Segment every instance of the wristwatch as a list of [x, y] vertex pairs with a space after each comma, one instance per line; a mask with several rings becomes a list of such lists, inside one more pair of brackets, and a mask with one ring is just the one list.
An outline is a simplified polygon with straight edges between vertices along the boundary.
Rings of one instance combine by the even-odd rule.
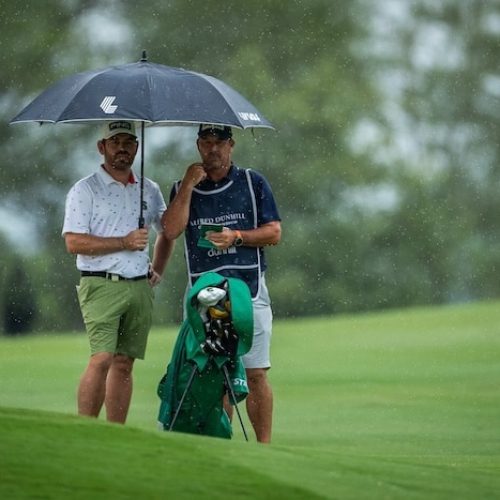
[[243, 242], [242, 236], [240, 231], [239, 230], [235, 230], [234, 232], [235, 234], [235, 238], [233, 242], [233, 245], [237, 247], [240, 246], [242, 246]]

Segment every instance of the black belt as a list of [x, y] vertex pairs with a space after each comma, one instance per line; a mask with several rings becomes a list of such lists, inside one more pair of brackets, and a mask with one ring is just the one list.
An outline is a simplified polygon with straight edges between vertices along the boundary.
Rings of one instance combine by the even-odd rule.
[[114, 281], [127, 280], [132, 281], [136, 281], [146, 279], [149, 277], [147, 275], [143, 275], [129, 278], [116, 274], [105, 272], [81, 271], [81, 277], [100, 277], [108, 279]]

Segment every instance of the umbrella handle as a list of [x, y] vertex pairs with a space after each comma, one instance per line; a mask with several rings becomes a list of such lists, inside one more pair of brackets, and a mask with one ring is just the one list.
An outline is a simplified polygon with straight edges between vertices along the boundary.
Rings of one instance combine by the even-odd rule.
[[145, 224], [143, 213], [144, 195], [144, 138], [145, 134], [144, 130], [145, 128], [145, 124], [143, 120], [141, 123], [141, 156], [140, 179], [140, 210], [138, 224], [138, 228], [143, 228]]

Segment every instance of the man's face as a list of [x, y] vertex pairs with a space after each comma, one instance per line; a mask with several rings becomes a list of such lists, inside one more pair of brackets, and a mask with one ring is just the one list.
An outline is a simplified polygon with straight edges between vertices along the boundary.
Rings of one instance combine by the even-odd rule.
[[221, 139], [216, 135], [209, 134], [198, 138], [197, 144], [198, 148], [205, 170], [208, 172], [230, 167], [231, 162], [231, 156], [234, 143], [232, 139]]
[[136, 155], [138, 147], [137, 141], [135, 137], [129, 134], [122, 133], [100, 142], [102, 146], [99, 149], [104, 158], [104, 163], [111, 168], [118, 170], [128, 170], [132, 165]]

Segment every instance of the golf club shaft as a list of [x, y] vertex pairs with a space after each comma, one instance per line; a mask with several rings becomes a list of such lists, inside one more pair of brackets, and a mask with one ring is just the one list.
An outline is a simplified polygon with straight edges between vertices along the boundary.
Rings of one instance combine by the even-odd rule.
[[236, 410], [239, 421], [246, 441], [248, 442], [248, 438], [239, 410], [237, 403], [235, 394], [233, 390], [231, 382], [228, 371], [226, 365], [223, 365], [222, 367], [229, 393], [230, 393], [230, 397]]
[[169, 431], [172, 431], [175, 423], [176, 421], [185, 398], [193, 382], [193, 381], [197, 368], [196, 364], [194, 364], [194, 365], [187, 384], [180, 401], [177, 408], [174, 416], [171, 422], [169, 427]]

